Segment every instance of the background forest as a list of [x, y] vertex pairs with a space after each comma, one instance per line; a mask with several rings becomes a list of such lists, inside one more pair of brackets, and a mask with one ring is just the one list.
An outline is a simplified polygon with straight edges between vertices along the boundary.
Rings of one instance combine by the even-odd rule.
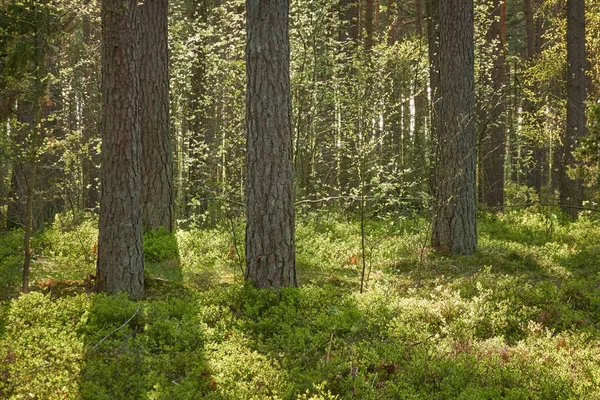
[[[0, 0], [0, 398], [180, 399], [211, 398], [370, 398], [515, 399], [600, 398], [600, 223], [600, 3], [594, 0], [474, 0], [473, 114], [477, 228], [477, 251], [456, 251], [435, 243], [436, 193], [441, 186], [438, 157], [444, 151], [436, 115], [440, 29], [452, 25], [454, 13], [440, 13], [439, 2], [426, 0], [292, 0], [289, 8], [291, 122], [297, 287], [263, 291], [248, 285], [245, 233], [247, 216], [247, 134], [246, 3], [238, 0], [146, 0], [141, 6], [139, 29], [140, 63], [132, 74], [140, 77], [141, 145], [166, 149], [170, 158], [162, 185], [147, 178], [156, 167], [148, 153], [142, 154], [143, 294], [110, 296], [96, 292], [98, 258], [107, 248], [97, 234], [108, 226], [100, 208], [102, 168], [125, 174], [127, 157], [103, 159], [107, 114], [117, 115], [125, 99], [112, 111], [103, 98], [103, 57], [110, 34], [103, 22], [100, 0]], [[158, 57], [149, 48], [163, 48], [152, 13], [164, 15], [168, 40]], [[162, 92], [145, 93], [144, 84], [168, 69]], [[577, 34], [568, 34], [568, 15], [579, 21], [581, 52], [573, 56]], [[579, 57], [583, 79], [576, 83], [567, 57]], [[166, 198], [163, 214], [146, 206], [151, 196]], [[158, 126], [168, 139], [142, 136]], [[582, 103], [569, 107], [576, 86]], [[573, 16], [573, 4], [580, 4], [582, 13]], [[164, 93], [169, 101], [152, 102]]]

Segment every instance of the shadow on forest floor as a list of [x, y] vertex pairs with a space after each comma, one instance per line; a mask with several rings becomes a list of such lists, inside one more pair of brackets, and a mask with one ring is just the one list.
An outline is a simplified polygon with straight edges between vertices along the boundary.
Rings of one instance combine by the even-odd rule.
[[598, 228], [584, 220], [570, 225], [555, 222], [548, 234], [544, 218], [524, 213], [480, 218], [480, 249], [470, 258], [430, 252], [423, 244], [422, 230], [398, 228], [391, 233], [373, 224], [369, 230], [371, 279], [364, 294], [357, 293], [361, 270], [360, 239], [355, 223], [334, 221], [322, 226], [300, 226], [298, 230], [298, 266], [302, 287], [278, 291], [258, 290], [243, 285], [236, 258], [231, 256], [228, 232], [215, 230], [178, 232], [176, 244], [163, 240], [147, 241], [157, 262], [148, 262], [145, 297], [136, 303], [121, 295], [87, 294], [81, 283], [72, 284], [70, 291], [35, 292], [1, 304], [4, 328], [0, 333], [0, 397], [23, 396], [98, 399], [153, 398], [157, 399], [238, 398], [330, 399], [335, 398], [389, 399], [402, 398], [530, 398], [535, 399], [598, 398], [600, 377], [600, 316]]

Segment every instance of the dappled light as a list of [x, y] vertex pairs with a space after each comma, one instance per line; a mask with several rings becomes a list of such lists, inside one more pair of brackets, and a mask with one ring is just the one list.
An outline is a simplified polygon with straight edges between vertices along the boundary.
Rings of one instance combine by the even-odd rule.
[[[352, 255], [360, 256], [358, 222], [332, 217], [308, 218], [298, 228], [298, 270], [301, 287], [275, 291], [254, 289], [243, 284], [237, 261], [229, 255], [227, 228], [208, 232], [178, 231], [176, 235], [181, 273], [173, 272], [173, 236], [159, 235], [148, 241], [155, 254], [170, 254], [155, 261], [147, 276], [145, 296], [136, 303], [123, 294], [115, 297], [86, 293], [82, 276], [70, 283], [60, 279], [51, 291], [39, 283], [47, 277], [44, 264], [33, 264], [33, 293], [3, 302], [0, 317], [0, 394], [7, 397], [30, 393], [39, 398], [338, 398], [420, 398], [439, 397], [592, 398], [599, 389], [596, 383], [600, 377], [598, 293], [598, 224], [586, 217], [575, 223], [556, 221], [552, 236], [548, 239], [542, 216], [527, 210], [480, 218], [480, 248], [471, 258], [423, 251], [420, 231], [427, 221], [394, 224], [370, 221], [369, 240], [379, 245], [372, 247], [370, 276], [365, 293], [359, 295], [360, 270], [347, 260]], [[75, 246], [71, 253], [63, 252], [55, 269], [57, 278], [71, 272], [69, 257], [81, 257]], [[44, 247], [51, 250], [61, 234], [44, 236]], [[40, 257], [46, 264], [52, 257]]]
[[181, 400], [307, 400], [600, 399], [600, 0], [0, 0], [0, 399]]

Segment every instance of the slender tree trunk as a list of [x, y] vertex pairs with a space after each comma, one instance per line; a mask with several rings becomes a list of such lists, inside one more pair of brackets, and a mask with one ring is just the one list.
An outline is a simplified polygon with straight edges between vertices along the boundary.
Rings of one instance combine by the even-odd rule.
[[[526, 184], [531, 187], [539, 194], [542, 187], [542, 172], [543, 156], [545, 151], [542, 144], [535, 140], [527, 139], [524, 144], [531, 152], [531, 159], [524, 163], [523, 172], [525, 176]], [[539, 52], [536, 46], [536, 22], [534, 17], [535, 11], [533, 5], [534, 0], [523, 0], [526, 34], [526, 59], [527, 63], [531, 63], [534, 58]], [[523, 115], [529, 123], [534, 123], [535, 118], [535, 108], [532, 101], [525, 97], [522, 104]], [[535, 88], [528, 88], [532, 90]]]
[[246, 96], [247, 116], [247, 172], [246, 195], [247, 215], [246, 238], [246, 267], [245, 278], [260, 288], [272, 287], [277, 288], [297, 285], [295, 257], [294, 210], [291, 111], [289, 61], [290, 51], [288, 22], [289, 0], [247, 0], [247, 34], [246, 53], [247, 89]]
[[[427, 183], [427, 169], [426, 156], [427, 152], [426, 123], [426, 117], [428, 112], [427, 91], [427, 83], [423, 78], [423, 72], [420, 68], [420, 63], [416, 63], [414, 75], [415, 76], [414, 85], [415, 96], [414, 97], [414, 137], [413, 160], [414, 169], [417, 173], [416, 179], [425, 184], [423, 190], [427, 190], [426, 181]], [[423, 17], [421, 0], [415, 0], [415, 27], [416, 33], [421, 42], [420, 51], [420, 58], [425, 57], [424, 50], [421, 50], [421, 46], [424, 46], [424, 42], [422, 25]]]
[[102, 60], [102, 158], [101, 175], [102, 179], [100, 207], [97, 272], [97, 290], [112, 293], [125, 291], [133, 298], [139, 298], [143, 292], [144, 264], [142, 241], [142, 216], [140, 162], [140, 146], [138, 60], [138, 51], [136, 31], [137, 13], [137, 0], [104, 0], [102, 6], [103, 45]]
[[373, 5], [374, 0], [366, 0], [365, 15], [365, 47], [368, 51], [372, 48], [373, 42], [373, 29], [374, 3]]
[[[100, 135], [99, 130], [99, 120], [101, 105], [100, 94], [98, 90], [99, 86], [99, 65], [96, 63], [84, 65], [84, 71], [86, 78], [83, 83], [84, 97], [82, 100], [83, 104], [82, 113], [82, 133], [84, 146], [87, 146], [88, 156], [84, 158], [82, 165], [84, 191], [84, 207], [91, 210], [97, 210], [99, 204], [100, 190], [99, 184], [100, 176], [99, 166], [101, 162], [101, 156], [97, 150], [96, 151]], [[82, 29], [84, 45], [88, 56], [92, 56], [91, 53], [98, 43], [96, 28], [88, 15], [82, 16]]]
[[29, 277], [32, 257], [31, 240], [33, 233], [33, 224], [34, 216], [33, 214], [34, 198], [35, 193], [34, 188], [36, 177], [36, 169], [34, 164], [31, 169], [31, 175], [25, 179], [26, 181], [26, 200], [25, 215], [24, 238], [24, 253], [23, 276], [23, 280], [22, 293], [29, 293]]
[[7, 196], [7, 219], [6, 228], [10, 230], [23, 226], [25, 223], [25, 209], [24, 205], [26, 197], [25, 186], [23, 180], [22, 171], [25, 167], [21, 161], [14, 161], [13, 164]]
[[[337, 165], [335, 169], [335, 194], [347, 194], [351, 188], [356, 187], [357, 179], [353, 169], [353, 150], [351, 150], [356, 148], [355, 131], [357, 112], [342, 96], [336, 100], [339, 114], [338, 119], [338, 124], [336, 132], [332, 139], [332, 149], [335, 149], [335, 159]], [[361, 38], [363, 38], [364, 18], [364, 0], [341, 0], [343, 9], [345, 10], [344, 21], [347, 30], [342, 29], [339, 37], [343, 40], [349, 40], [358, 47], [362, 45]], [[349, 75], [354, 73], [352, 65], [348, 65], [345, 69], [344, 73]], [[352, 50], [347, 54], [348, 58], [353, 56]], [[341, 92], [345, 91], [342, 85]]]
[[586, 136], [587, 132], [585, 109], [585, 102], [587, 94], [587, 80], [586, 76], [587, 64], [585, 44], [585, 0], [567, 0], [567, 109], [566, 130], [562, 148], [562, 161], [559, 166], [559, 181], [560, 203], [562, 210], [572, 217], [576, 217], [578, 212], [577, 207], [581, 207], [584, 193], [582, 179], [572, 179], [568, 173], [568, 167], [574, 167], [577, 163], [573, 153], [577, 148], [582, 138]]
[[439, 144], [438, 140], [440, 128], [440, 117], [435, 115], [437, 111], [437, 106], [440, 99], [440, 73], [439, 69], [440, 61], [440, 25], [439, 0], [425, 0], [427, 19], [427, 30], [430, 86], [430, 125], [429, 134], [430, 152], [429, 169], [428, 173], [429, 177], [429, 186], [431, 194], [435, 196], [436, 188], [436, 169], [438, 164]]
[[140, 102], [141, 144], [142, 208], [143, 230], [156, 230], [162, 227], [168, 232], [173, 231], [174, 217], [173, 158], [169, 122], [169, 83], [168, 60], [168, 0], [145, 0], [139, 10], [140, 66]]
[[380, 7], [380, 0], [374, 0], [374, 35], [378, 37], [380, 33], [381, 23], [380, 18], [381, 20], [380, 12], [381, 14]]
[[436, 180], [437, 185], [432, 234], [432, 244], [434, 248], [457, 254], [471, 254], [475, 250], [477, 242], [476, 221], [476, 198], [474, 114], [474, 77], [473, 0], [439, 0], [440, 30], [439, 52], [440, 96], [435, 105], [433, 117], [438, 118], [438, 161]]
[[492, 87], [491, 105], [488, 109], [490, 123], [487, 130], [489, 134], [484, 136], [482, 143], [482, 186], [483, 201], [487, 206], [496, 207], [502, 212], [504, 200], [504, 169], [506, 137], [505, 118], [505, 94], [506, 78], [505, 61], [506, 37], [503, 33], [506, 20], [506, 5], [505, 0], [494, 0], [492, 4], [491, 23], [487, 37], [488, 42], [494, 46], [495, 51], [490, 83]]
[[388, 45], [393, 45], [396, 39], [396, 17], [397, 13], [396, 10], [398, 5], [396, 0], [387, 0], [387, 9], [386, 14], [387, 18], [388, 34], [387, 41]]

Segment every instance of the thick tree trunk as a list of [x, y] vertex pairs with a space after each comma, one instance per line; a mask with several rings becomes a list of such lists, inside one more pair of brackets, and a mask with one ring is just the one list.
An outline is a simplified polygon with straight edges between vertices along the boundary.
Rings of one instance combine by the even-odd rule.
[[562, 148], [562, 161], [559, 166], [559, 181], [560, 203], [562, 210], [572, 217], [576, 217], [583, 200], [583, 185], [581, 179], [572, 179], [568, 174], [568, 168], [575, 166], [576, 162], [573, 152], [581, 141], [581, 137], [586, 137], [587, 131], [585, 109], [585, 103], [587, 92], [587, 82], [586, 73], [587, 65], [585, 43], [585, 0], [567, 0], [567, 109], [566, 130]]
[[474, 75], [473, 0], [439, 0], [440, 30], [439, 52], [440, 96], [434, 106], [433, 118], [438, 120], [433, 124], [439, 124], [438, 141], [438, 163], [436, 171], [436, 189], [432, 236], [432, 244], [434, 248], [457, 254], [471, 254], [475, 250], [477, 242], [476, 223], [476, 198], [474, 112]]
[[247, 0], [247, 42], [246, 46], [247, 90], [246, 94], [247, 112], [247, 172], [246, 195], [247, 210], [246, 245], [246, 267], [245, 278], [260, 288], [272, 287], [277, 288], [297, 285], [295, 262], [294, 208], [292, 154], [291, 104], [289, 66], [290, 47], [288, 22], [289, 0]]
[[492, 4], [491, 23], [487, 37], [488, 43], [493, 44], [495, 51], [490, 83], [492, 87], [491, 105], [488, 110], [490, 123], [487, 130], [488, 134], [484, 136], [481, 149], [483, 173], [482, 180], [482, 200], [488, 206], [497, 208], [502, 211], [504, 200], [504, 169], [506, 137], [505, 128], [505, 98], [504, 94], [506, 81], [505, 56], [506, 37], [503, 33], [506, 20], [506, 5], [505, 0], [494, 0]]
[[174, 217], [173, 159], [169, 123], [169, 83], [168, 60], [168, 0], [145, 0], [139, 9], [140, 67], [139, 77], [140, 81], [140, 113], [141, 145], [142, 208], [143, 230], [157, 230], [162, 227], [168, 232], [173, 231]]
[[143, 290], [144, 264], [142, 241], [141, 186], [140, 167], [140, 137], [139, 114], [138, 50], [136, 33], [137, 11], [137, 0], [104, 0], [102, 6], [103, 45], [102, 62], [102, 143], [101, 190], [98, 249], [97, 280], [97, 290], [112, 293], [124, 291], [134, 298], [139, 298]]

